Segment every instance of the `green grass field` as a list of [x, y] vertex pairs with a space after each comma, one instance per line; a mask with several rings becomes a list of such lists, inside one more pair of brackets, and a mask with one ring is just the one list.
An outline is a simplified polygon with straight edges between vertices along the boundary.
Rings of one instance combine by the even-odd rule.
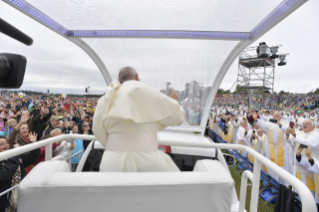
[[[236, 193], [237, 191], [238, 200], [239, 198], [241, 182], [241, 176], [238, 175], [234, 167], [229, 166], [229, 169], [231, 173], [233, 180], [234, 178]], [[258, 205], [258, 212], [273, 212], [274, 210], [274, 204], [266, 204], [264, 200], [259, 196]], [[251, 193], [251, 186], [248, 186], [246, 196], [246, 202], [245, 207], [247, 211], [248, 212], [249, 212], [250, 203]], [[249, 181], [248, 179], [248, 183], [252, 183]]]

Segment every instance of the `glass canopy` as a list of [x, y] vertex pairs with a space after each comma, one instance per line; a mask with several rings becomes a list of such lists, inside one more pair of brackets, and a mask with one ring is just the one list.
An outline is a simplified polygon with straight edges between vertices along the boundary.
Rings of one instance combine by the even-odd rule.
[[141, 80], [166, 94], [169, 87], [177, 90], [179, 94], [179, 100], [187, 114], [187, 120], [181, 128], [190, 131], [204, 132], [208, 114], [218, 88], [230, 65], [241, 51], [307, 1], [307, 0], [199, 0], [120, 0], [26, 0], [2, 0], [69, 40], [75, 43], [90, 55], [101, 71], [107, 83], [116, 78], [119, 70], [125, 66], [132, 66], [139, 72]]
[[[184, 108], [187, 114], [188, 120], [183, 124], [187, 126], [196, 126], [200, 125], [200, 121], [211, 86], [219, 70], [229, 53], [240, 41], [201, 40], [148, 39], [118, 38], [103, 39], [97, 38], [85, 38], [84, 41], [94, 49], [94, 50], [102, 59], [113, 79], [117, 79], [119, 70], [125, 66], [133, 66], [138, 72], [141, 80], [166, 94], [168, 88], [173, 88], [178, 92], [181, 104]], [[215, 49], [219, 51], [211, 51]]]
[[266, 5], [264, 1], [256, 0], [247, 0], [243, 1], [233, 0], [203, 0], [199, 1], [185, 0], [133, 0], [135, 1], [127, 0], [116, 1], [104, 0], [71, 0], [67, 1], [63, 0], [27, 0], [30, 4], [69, 30], [181, 30], [204, 31], [250, 32], [270, 13], [283, 1], [281, 0], [267, 0]]

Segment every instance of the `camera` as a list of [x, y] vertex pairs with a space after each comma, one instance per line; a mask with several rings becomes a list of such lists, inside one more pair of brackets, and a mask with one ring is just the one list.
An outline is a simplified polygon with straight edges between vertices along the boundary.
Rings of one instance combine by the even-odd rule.
[[26, 65], [27, 61], [25, 57], [20, 55], [10, 54], [0, 54], [0, 87], [3, 88], [18, 88], [22, 85], [25, 73]]
[[275, 119], [269, 119], [269, 122], [275, 123], [279, 122]]

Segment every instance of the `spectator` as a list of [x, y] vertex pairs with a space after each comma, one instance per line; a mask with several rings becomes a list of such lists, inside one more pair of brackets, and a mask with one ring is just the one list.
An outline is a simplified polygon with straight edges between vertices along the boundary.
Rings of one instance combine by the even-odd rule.
[[14, 113], [9, 109], [11, 109], [11, 105], [10, 104], [6, 105], [5, 109], [4, 107], [2, 113], [0, 114], [2, 117], [4, 119], [8, 120], [14, 116]]
[[30, 113], [29, 111], [24, 111], [23, 114], [28, 117], [28, 121], [26, 123], [28, 126], [30, 132], [33, 132], [34, 131], [33, 128], [35, 124], [39, 121], [41, 116], [42, 116], [42, 112], [41, 114], [40, 110], [35, 110]]
[[[82, 134], [87, 135], [92, 135], [93, 133], [91, 129], [90, 124], [87, 122], [83, 122], [82, 127]], [[90, 144], [91, 140], [83, 140], [84, 151], [85, 149], [86, 151], [87, 146]]]
[[28, 144], [31, 142], [29, 138], [30, 137], [28, 125], [26, 123], [29, 118], [28, 114], [24, 114], [21, 118], [20, 122], [17, 124], [9, 134], [7, 137], [9, 145], [10, 145], [10, 149], [14, 148], [14, 146], [20, 146]]
[[10, 119], [7, 121], [8, 125], [9, 128], [8, 129], [9, 134], [16, 125], [17, 125], [17, 121], [14, 119]]
[[[71, 158], [72, 167], [72, 171], [75, 171], [83, 155], [84, 150], [83, 141], [82, 139], [74, 139], [74, 142], [75, 148], [72, 154], [75, 154], [81, 151], [83, 151], [83, 152], [76, 155]], [[77, 125], [74, 125], [72, 129], [74, 134], [78, 134], [78, 129]], [[72, 138], [71, 141], [69, 141], [70, 144], [72, 140], [73, 140]]]
[[50, 119], [50, 123], [45, 130], [44, 135], [48, 135], [52, 132], [51, 131], [57, 128], [59, 128], [60, 124], [60, 118], [57, 116], [52, 116]]
[[[31, 151], [15, 157], [10, 158], [4, 161], [0, 161], [0, 193], [18, 184], [23, 180], [26, 175], [25, 167], [27, 167], [36, 161], [39, 157], [40, 153], [40, 149], [36, 149]], [[0, 211], [2, 212], [11, 211], [15, 211], [17, 207], [15, 204], [11, 205], [9, 200], [13, 200], [12, 202], [16, 202], [15, 189], [6, 195], [0, 196]], [[9, 143], [5, 137], [0, 136], [0, 153], [9, 149]], [[30, 142], [36, 142], [36, 137], [34, 136], [30, 136]]]
[[81, 117], [81, 119], [77, 125], [79, 130], [80, 130], [80, 133], [83, 133], [82, 128], [82, 124], [85, 122], [89, 122], [90, 116], [84, 112], [82, 112]]
[[[64, 156], [66, 158], [70, 156], [72, 152], [75, 147], [74, 141], [72, 140], [71, 139], [71, 143], [68, 143], [69, 140], [65, 141], [66, 140], [62, 140], [56, 143], [60, 146], [55, 147], [57, 148], [53, 151], [53, 155], [54, 157], [60, 155]], [[53, 137], [61, 135], [61, 130], [59, 129], [53, 129], [50, 134], [52, 138]]]
[[37, 135], [38, 133], [37, 140], [40, 140], [45, 129], [46, 124], [49, 120], [52, 115], [52, 113], [54, 112], [50, 111], [48, 113], [47, 108], [41, 108], [42, 113], [38, 121], [34, 123], [33, 130]]

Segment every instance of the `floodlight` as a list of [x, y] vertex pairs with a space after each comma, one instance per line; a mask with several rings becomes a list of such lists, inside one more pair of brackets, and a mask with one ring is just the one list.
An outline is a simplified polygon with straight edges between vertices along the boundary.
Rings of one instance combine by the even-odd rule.
[[286, 65], [286, 54], [281, 54], [283, 55], [279, 55], [279, 59], [278, 66], [282, 66]]

